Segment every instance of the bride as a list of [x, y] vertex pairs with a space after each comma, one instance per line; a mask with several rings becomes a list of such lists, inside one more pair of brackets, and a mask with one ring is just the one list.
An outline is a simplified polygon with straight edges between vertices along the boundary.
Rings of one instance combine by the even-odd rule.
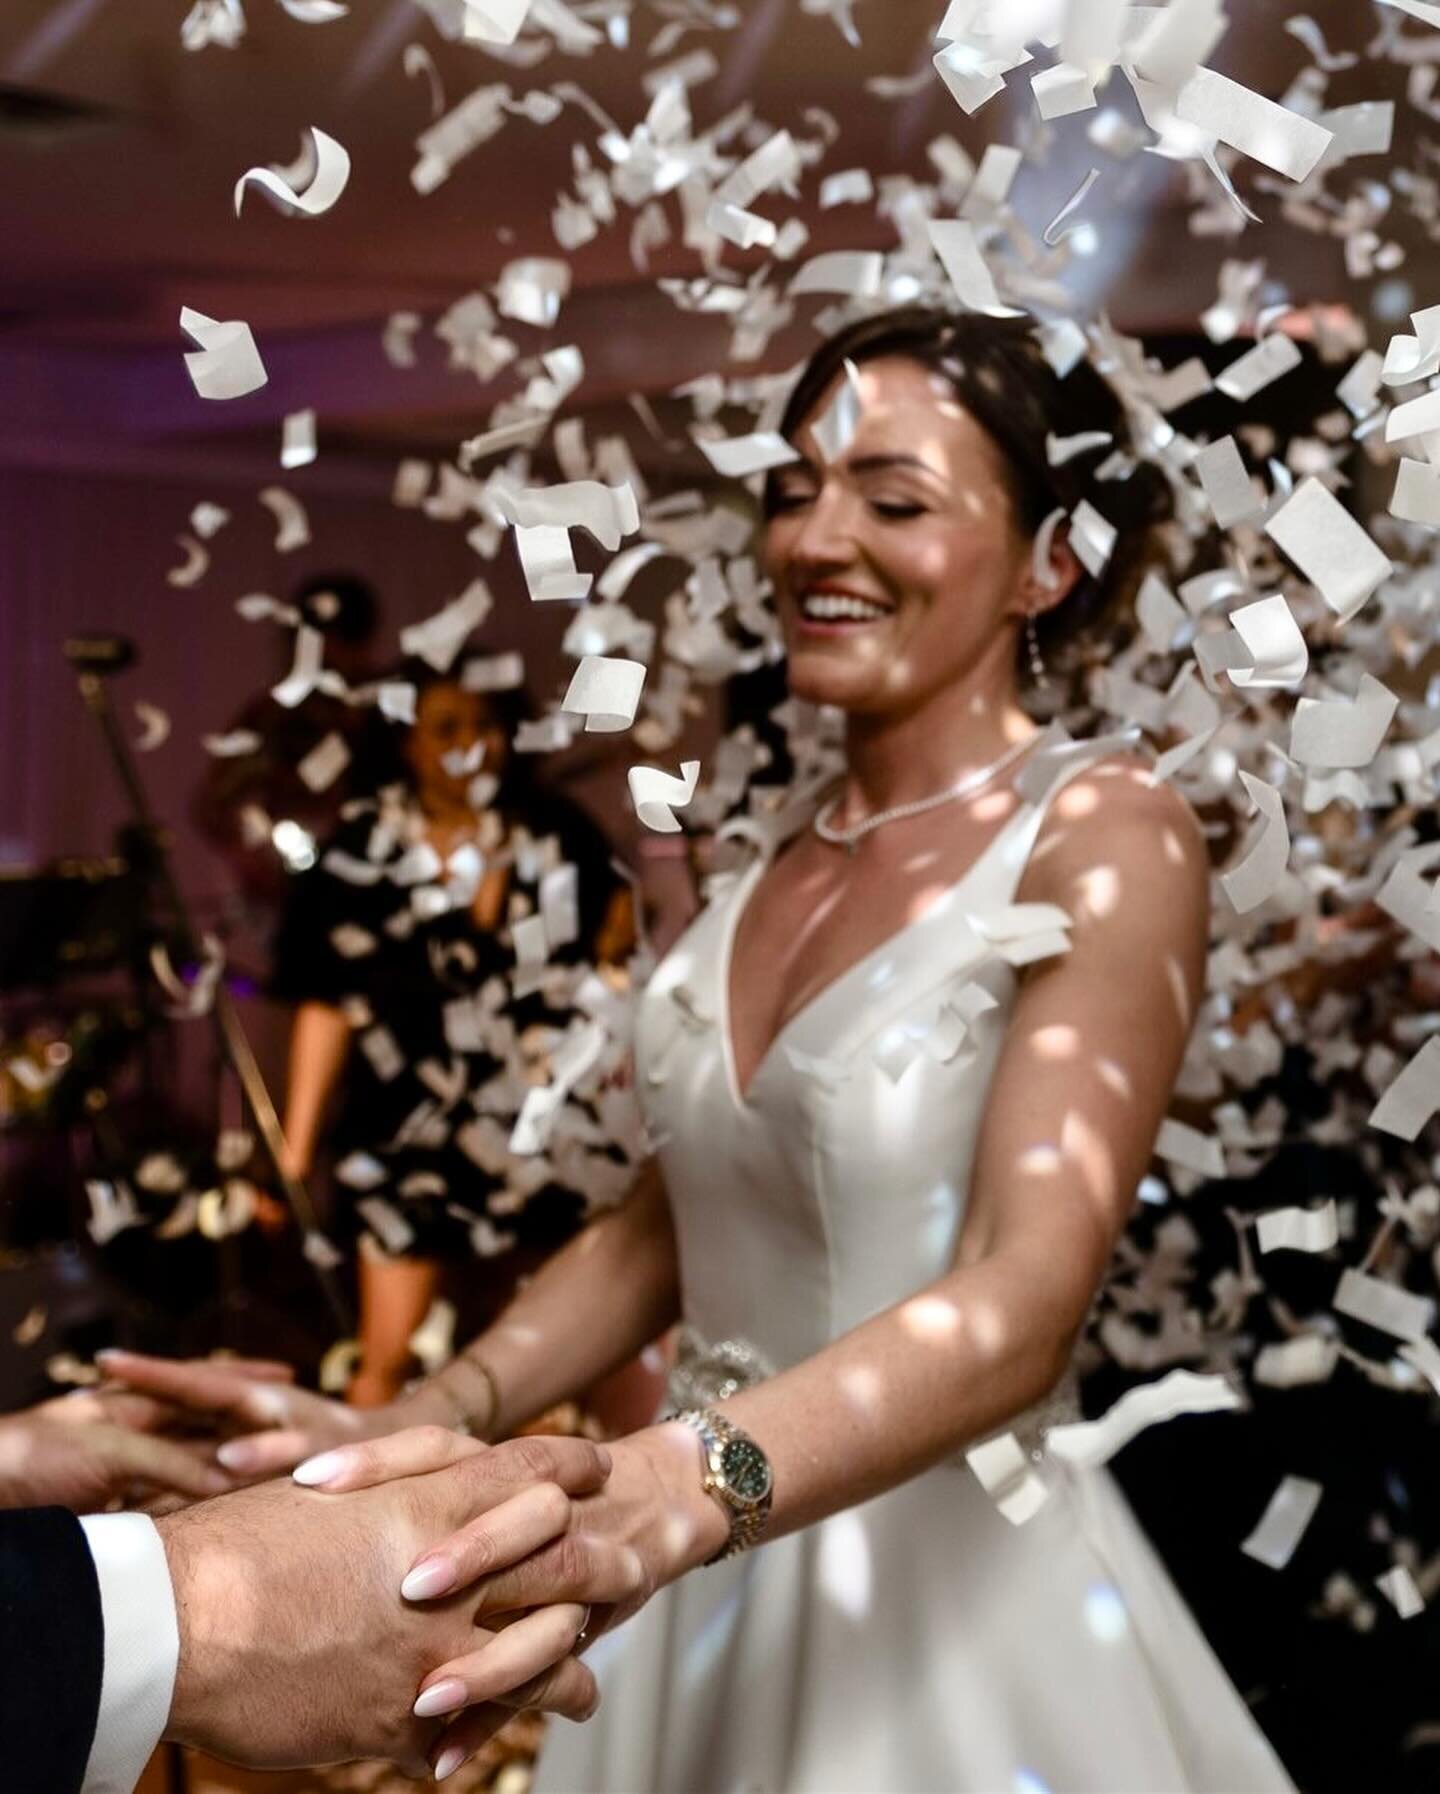
[[[1163, 483], [1143, 463], [1125, 479], [1094, 476], [1105, 448], [1051, 467], [1045, 439], [1093, 430], [1126, 447], [1124, 410], [1088, 363], [1057, 378], [1026, 322], [911, 309], [866, 319], [822, 345], [798, 381], [781, 427], [800, 457], [770, 476], [765, 543], [795, 696], [845, 713], [845, 772], [820, 804], [776, 822], [750, 868], [722, 885], [643, 993], [636, 1070], [658, 1157], [632, 1198], [553, 1258], [492, 1329], [392, 1409], [360, 1415], [300, 1392], [263, 1391], [215, 1368], [113, 1357], [112, 1375], [219, 1410], [248, 1434], [220, 1448], [227, 1467], [254, 1475], [329, 1447], [300, 1477], [335, 1490], [481, 1448], [434, 1426], [344, 1449], [344, 1441], [429, 1421], [495, 1438], [624, 1361], [678, 1318], [685, 1324], [671, 1399], [686, 1412], [614, 1443], [607, 1486], [517, 1525], [483, 1517], [421, 1559], [405, 1590], [420, 1599], [481, 1580], [491, 1609], [572, 1601], [586, 1575], [612, 1626], [589, 1654], [604, 1700], [592, 1723], [552, 1730], [538, 1773], [539, 1790], [837, 1794], [852, 1791], [1267, 1790], [1291, 1786], [1105, 1472], [1069, 1470], [1038, 1453], [1044, 1425], [1076, 1416], [1066, 1365], [1150, 1156], [1201, 993], [1207, 933], [1207, 854], [1187, 807], [1115, 739], [1075, 745], [1026, 717], [1020, 683], [1123, 590]], [[504, 1686], [503, 1631], [493, 1645], [428, 1677], [422, 1711], [456, 1713]], [[1028, 1519], [966, 1465], [967, 1450], [1009, 1432]], [[1113, 553], [1069, 541], [1063, 521], [1083, 498], [1121, 530]], [[450, 1773], [480, 1734], [463, 1712], [435, 1746], [436, 1773]], [[560, 1658], [607, 1617], [571, 1607], [551, 1651]]]

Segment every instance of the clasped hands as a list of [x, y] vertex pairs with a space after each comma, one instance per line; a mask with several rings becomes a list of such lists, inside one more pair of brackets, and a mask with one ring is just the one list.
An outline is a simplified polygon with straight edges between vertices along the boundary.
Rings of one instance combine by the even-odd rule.
[[[220, 1459], [233, 1473], [268, 1474], [316, 1443], [326, 1447], [299, 1465], [290, 1484], [269, 1483], [162, 1521], [168, 1552], [209, 1514], [218, 1521], [256, 1500], [293, 1510], [293, 1525], [320, 1524], [342, 1539], [357, 1526], [388, 1588], [371, 1576], [352, 1588], [352, 1552], [325, 1573], [342, 1586], [316, 1588], [297, 1606], [292, 1590], [255, 1600], [256, 1615], [278, 1600], [287, 1617], [266, 1622], [271, 1708], [231, 1701], [219, 1718], [206, 1710], [225, 1685], [239, 1686], [244, 1676], [202, 1677], [200, 1692], [184, 1687], [185, 1648], [173, 1735], [265, 1767], [379, 1754], [442, 1778], [454, 1772], [514, 1711], [529, 1707], [584, 1720], [599, 1703], [594, 1677], [577, 1654], [599, 1631], [638, 1610], [656, 1589], [713, 1555], [725, 1541], [726, 1519], [702, 1487], [695, 1435], [677, 1422], [650, 1427], [604, 1448], [582, 1440], [533, 1436], [489, 1446], [431, 1424], [364, 1438], [370, 1428], [403, 1423], [403, 1416], [345, 1409], [302, 1390], [257, 1382], [224, 1367], [115, 1356], [104, 1363], [108, 1374], [236, 1425], [266, 1429], [223, 1445]], [[310, 1659], [328, 1654], [327, 1697], [334, 1716], [311, 1715], [300, 1750], [269, 1712], [292, 1699]]]

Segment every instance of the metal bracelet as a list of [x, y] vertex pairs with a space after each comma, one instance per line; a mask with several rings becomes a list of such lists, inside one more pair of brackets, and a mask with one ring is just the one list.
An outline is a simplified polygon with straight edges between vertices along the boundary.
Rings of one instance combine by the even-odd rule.
[[482, 1417], [478, 1420], [467, 1408], [465, 1412], [468, 1429], [473, 1436], [484, 1439], [492, 1433], [499, 1415], [501, 1404], [498, 1382], [492, 1370], [484, 1361], [468, 1352], [460, 1352], [446, 1368], [446, 1372], [458, 1366], [467, 1367], [479, 1376], [485, 1387], [486, 1405]]

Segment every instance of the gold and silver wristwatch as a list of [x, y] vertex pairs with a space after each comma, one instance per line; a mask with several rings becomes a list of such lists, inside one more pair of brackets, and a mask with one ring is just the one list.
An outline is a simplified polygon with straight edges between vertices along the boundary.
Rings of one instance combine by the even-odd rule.
[[709, 1408], [682, 1411], [671, 1416], [696, 1431], [701, 1447], [703, 1488], [724, 1508], [730, 1527], [727, 1543], [707, 1563], [717, 1563], [759, 1543], [770, 1514], [773, 1490], [772, 1468], [765, 1453], [752, 1438], [717, 1411]]

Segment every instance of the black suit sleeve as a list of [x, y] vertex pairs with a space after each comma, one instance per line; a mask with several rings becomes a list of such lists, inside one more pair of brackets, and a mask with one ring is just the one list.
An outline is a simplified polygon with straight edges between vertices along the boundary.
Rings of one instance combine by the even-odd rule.
[[61, 1507], [0, 1512], [0, 1782], [9, 1794], [78, 1794], [84, 1779], [98, 1717], [104, 1658], [103, 1617], [97, 1576], [86, 1538], [77, 1518]]

